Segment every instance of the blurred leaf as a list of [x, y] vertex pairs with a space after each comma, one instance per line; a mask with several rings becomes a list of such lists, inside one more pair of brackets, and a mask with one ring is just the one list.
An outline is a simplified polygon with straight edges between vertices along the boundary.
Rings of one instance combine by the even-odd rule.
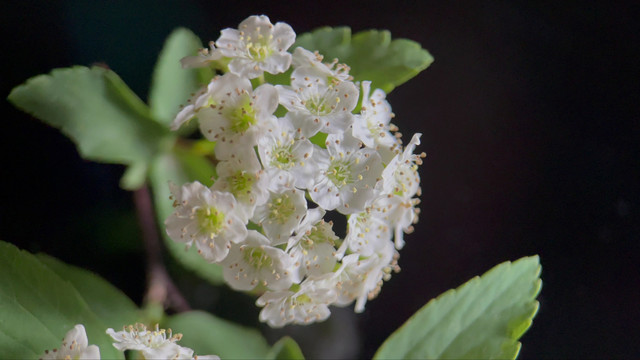
[[77, 66], [71, 68], [55, 69], [50, 74], [33, 77], [23, 84], [13, 89], [8, 98], [14, 105], [50, 125], [60, 129], [67, 136], [76, 143], [79, 153], [86, 159], [108, 163], [115, 163], [129, 165], [136, 164], [137, 169], [122, 182], [125, 186], [130, 187], [140, 183], [139, 176], [141, 164], [146, 164], [162, 149], [166, 148], [172, 141], [174, 135], [169, 135], [169, 131], [151, 119], [149, 109], [126, 85], [114, 72], [100, 67], [89, 68]]
[[300, 359], [304, 359], [304, 356], [298, 344], [291, 337], [285, 336], [275, 343], [269, 352], [266, 358], [268, 359], [279, 360]]
[[[160, 226], [164, 229], [164, 222], [174, 210], [170, 199], [169, 180], [179, 186], [188, 182], [197, 180], [206, 185], [211, 185], [211, 178], [215, 173], [215, 168], [206, 158], [186, 152], [168, 153], [157, 157], [152, 164], [150, 172], [150, 182], [152, 187], [155, 206]], [[194, 247], [186, 251], [185, 244], [172, 241], [163, 229], [162, 234], [166, 245], [173, 257], [184, 266], [214, 284], [223, 284], [222, 269], [220, 265], [209, 263], [199, 255]]]
[[[125, 303], [118, 297], [112, 299], [113, 291], [103, 292], [104, 298], [97, 297], [92, 295], [85, 299], [81, 293], [95, 286], [103, 291], [106, 285], [82, 274], [72, 277], [79, 280], [83, 279], [92, 282], [83, 285], [79, 291], [73, 282], [66, 281], [30, 253], [23, 251], [8, 243], [0, 241], [0, 352], [3, 358], [36, 358], [48, 350], [59, 348], [64, 335], [78, 323], [85, 326], [90, 344], [98, 345], [103, 359], [124, 359], [124, 355], [112, 346], [112, 339], [105, 333], [108, 319], [103, 318], [104, 313], [98, 314], [92, 309], [110, 309], [110, 302]], [[76, 270], [70, 267], [63, 272], [72, 272]], [[87, 301], [92, 301], [92, 306], [88, 305]]]
[[120, 181], [120, 185], [123, 189], [128, 190], [134, 190], [140, 188], [144, 183], [146, 181], [148, 166], [145, 162], [137, 162], [129, 166], [125, 171]]
[[184, 335], [179, 345], [191, 348], [199, 355], [217, 355], [224, 359], [263, 359], [269, 351], [269, 347], [266, 341], [257, 329], [244, 327], [216, 317], [208, 313], [200, 311], [192, 311], [169, 317], [163, 327], [171, 329]]
[[375, 359], [410, 359], [414, 358], [447, 359], [516, 358], [521, 345], [518, 340], [530, 326], [539, 306], [535, 299], [541, 288], [539, 256], [524, 257], [516, 262], [505, 262], [495, 267], [480, 277], [475, 277], [457, 289], [450, 290], [433, 299], [415, 314], [385, 341], [374, 356]]
[[130, 299], [121, 291], [99, 276], [91, 272], [78, 267], [66, 264], [59, 260], [43, 253], [36, 255], [36, 258], [54, 272], [61, 278], [70, 283], [83, 298], [92, 310], [104, 323], [108, 327], [119, 329], [123, 326], [136, 323], [139, 319], [139, 310], [134, 302]]
[[122, 81], [116, 74], [109, 70], [98, 67], [89, 68], [77, 66], [76, 67], [53, 70], [50, 75], [40, 75], [30, 79], [24, 84], [13, 89], [8, 98], [14, 105], [53, 126], [58, 128], [75, 142], [81, 155], [86, 159], [109, 163], [129, 164], [141, 161], [149, 161], [157, 151], [159, 146], [159, 139], [168, 134], [168, 130], [151, 120], [148, 109]]
[[384, 30], [370, 30], [359, 32], [352, 36], [350, 28], [346, 27], [324, 27], [299, 36], [291, 49], [301, 46], [310, 51], [318, 51], [325, 56], [325, 61], [330, 62], [335, 58], [351, 67], [350, 73], [356, 81], [368, 80], [372, 81], [374, 89], [379, 88], [388, 93], [398, 86], [415, 76], [430, 65], [433, 61], [433, 57], [416, 42], [406, 39], [399, 39], [391, 40], [391, 32]]
[[200, 80], [199, 69], [183, 69], [179, 60], [186, 56], [195, 55], [202, 46], [200, 39], [187, 28], [176, 28], [166, 40], [155, 67], [149, 97], [151, 112], [154, 118], [161, 123], [168, 126], [178, 113], [180, 105], [185, 104], [191, 93], [195, 93], [200, 87]]

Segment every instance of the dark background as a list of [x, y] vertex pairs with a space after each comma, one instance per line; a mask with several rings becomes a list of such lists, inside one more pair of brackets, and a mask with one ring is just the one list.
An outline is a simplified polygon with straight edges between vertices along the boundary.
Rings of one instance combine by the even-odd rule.
[[[431, 298], [502, 262], [533, 254], [541, 255], [543, 284], [540, 310], [530, 331], [522, 338], [521, 358], [638, 358], [640, 354], [640, 266], [640, 217], [638, 52], [640, 45], [637, 7], [624, 4], [607, 5], [603, 2], [399, 2], [331, 2], [157, 1], [23, 1], [0, 5], [3, 36], [1, 83], [3, 96], [26, 79], [58, 67], [104, 62], [117, 72], [141, 98], [146, 99], [151, 71], [164, 39], [175, 26], [188, 26], [205, 41], [217, 39], [221, 28], [234, 27], [250, 14], [268, 14], [273, 22], [285, 21], [299, 34], [324, 25], [350, 25], [354, 31], [372, 28], [389, 29], [393, 35], [418, 41], [437, 59], [430, 68], [388, 96], [403, 134], [424, 133], [420, 150], [429, 154], [421, 170], [423, 188], [421, 221], [401, 252], [401, 272], [386, 283], [379, 297], [368, 303], [364, 314], [355, 315], [349, 310], [335, 312], [331, 322], [302, 329], [296, 326], [288, 330], [313, 339], [301, 339], [306, 355], [326, 357], [369, 357], [388, 335]], [[42, 251], [99, 273], [140, 303], [145, 283], [142, 248], [130, 194], [117, 187], [123, 167], [86, 162], [79, 157], [73, 144], [59, 132], [18, 111], [5, 101], [2, 105], [0, 211], [0, 238], [33, 252]], [[170, 262], [170, 268], [193, 305], [255, 327], [259, 309], [252, 305], [253, 299], [225, 289], [211, 289]], [[325, 339], [330, 328], [338, 329], [339, 339]], [[269, 332], [270, 339], [282, 334]]]

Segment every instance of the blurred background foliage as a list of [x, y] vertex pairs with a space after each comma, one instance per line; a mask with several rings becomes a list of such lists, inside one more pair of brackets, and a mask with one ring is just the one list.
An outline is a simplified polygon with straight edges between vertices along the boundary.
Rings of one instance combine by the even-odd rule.
[[[506, 260], [539, 253], [544, 271], [540, 313], [523, 339], [521, 358], [632, 358], [640, 354], [640, 346], [630, 338], [640, 332], [640, 269], [637, 265], [640, 245], [640, 135], [638, 77], [639, 32], [637, 4], [595, 2], [537, 3], [502, 1], [468, 2], [408, 2], [376, 1], [343, 3], [215, 1], [68, 1], [5, 2], [1, 7], [4, 61], [0, 81], [4, 95], [28, 78], [62, 66], [104, 64], [115, 71], [142, 99], [147, 100], [152, 69], [166, 36], [177, 26], [189, 27], [205, 42], [217, 39], [221, 28], [234, 27], [250, 14], [267, 14], [273, 22], [286, 21], [300, 34], [321, 26], [350, 25], [355, 32], [371, 28], [390, 30], [393, 36], [416, 40], [432, 53], [436, 62], [416, 78], [394, 90], [389, 99], [403, 134], [423, 133], [421, 150], [429, 154], [421, 170], [423, 192], [421, 220], [400, 255], [401, 273], [394, 276], [360, 316], [349, 309], [336, 309], [328, 322], [307, 327], [289, 327], [275, 332], [258, 323], [254, 298], [223, 287], [213, 287], [183, 269], [165, 253], [168, 269], [193, 307], [248, 325], [261, 327], [272, 342], [285, 333], [294, 334], [308, 357], [370, 357], [383, 340], [429, 299]], [[32, 252], [43, 252], [98, 273], [140, 303], [145, 289], [144, 255], [131, 195], [117, 186], [124, 167], [83, 161], [67, 137], [5, 103], [1, 103], [5, 128], [0, 133], [3, 169], [0, 190], [0, 238]]]

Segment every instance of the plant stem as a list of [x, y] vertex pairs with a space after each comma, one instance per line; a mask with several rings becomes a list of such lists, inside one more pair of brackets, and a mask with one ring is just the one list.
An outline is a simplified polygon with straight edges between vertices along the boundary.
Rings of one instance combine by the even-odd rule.
[[145, 302], [161, 304], [171, 308], [178, 312], [183, 312], [191, 309], [188, 303], [170, 277], [164, 265], [162, 257], [162, 249], [149, 190], [146, 184], [139, 189], [134, 191], [134, 201], [137, 215], [141, 230], [146, 255], [147, 265], [147, 275], [148, 287], [144, 297]]

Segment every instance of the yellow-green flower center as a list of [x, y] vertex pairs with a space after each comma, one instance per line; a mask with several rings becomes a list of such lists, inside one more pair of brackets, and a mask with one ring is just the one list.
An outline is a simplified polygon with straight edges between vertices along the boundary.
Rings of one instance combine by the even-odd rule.
[[269, 205], [269, 220], [279, 224], [285, 224], [296, 211], [296, 207], [288, 193], [284, 193], [274, 198], [272, 202]]
[[256, 176], [243, 170], [238, 170], [237, 172], [228, 178], [230, 188], [230, 192], [237, 198], [242, 201], [246, 201], [251, 193], [252, 187], [256, 179]]
[[274, 148], [272, 152], [273, 156], [273, 161], [272, 159], [271, 165], [277, 167], [281, 169], [290, 169], [294, 164], [294, 155], [293, 157], [291, 146], [279, 146]]
[[202, 208], [196, 210], [196, 214], [202, 232], [209, 234], [212, 237], [220, 232], [224, 228], [225, 222], [225, 214], [212, 207]]
[[336, 187], [340, 188], [343, 186], [352, 182], [351, 171], [348, 163], [344, 161], [333, 161], [326, 174], [329, 179]]
[[236, 133], [243, 133], [247, 131], [251, 126], [257, 123], [256, 116], [251, 99], [248, 95], [243, 95], [243, 99], [238, 105], [238, 106], [232, 109], [228, 115], [228, 116], [231, 121], [231, 130]]
[[243, 254], [243, 257], [246, 263], [250, 265], [256, 269], [259, 269], [263, 267], [270, 267], [273, 265], [273, 261], [271, 257], [266, 254], [262, 249], [258, 248], [246, 248]]

